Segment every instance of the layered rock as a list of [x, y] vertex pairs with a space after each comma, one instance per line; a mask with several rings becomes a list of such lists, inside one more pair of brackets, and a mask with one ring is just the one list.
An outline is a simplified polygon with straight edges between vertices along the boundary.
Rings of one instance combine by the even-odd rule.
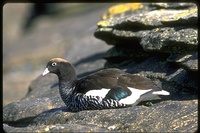
[[[98, 29], [94, 32], [95, 37], [103, 40], [110, 45], [114, 45], [115, 46], [106, 52], [105, 59], [107, 60], [106, 67], [123, 67], [127, 69], [127, 71], [134, 73], [137, 72], [145, 74], [147, 76], [154, 76], [156, 71], [160, 71], [163, 80], [174, 81], [172, 77], [177, 76], [181, 78], [174, 82], [181, 85], [181, 86], [190, 87], [197, 91], [197, 82], [195, 76], [198, 70], [197, 63], [197, 51], [198, 41], [197, 37], [198, 33], [197, 22], [197, 6], [192, 3], [162, 3], [140, 4], [139, 7], [137, 2], [136, 6], [139, 11], [129, 9], [133, 12], [130, 12], [122, 16], [110, 15], [105, 19], [98, 23]], [[189, 80], [196, 83], [189, 85], [186, 81], [180, 82], [187, 76]], [[148, 61], [152, 58], [160, 61], [160, 63], [156, 62], [153, 64]], [[140, 68], [136, 66], [138, 65], [143, 68], [140, 70], [135, 70]], [[110, 14], [106, 12], [103, 18], [106, 18], [105, 15]], [[158, 68], [155, 71], [154, 68]], [[176, 71], [180, 71], [175, 74]], [[107, 18], [111, 16], [111, 18]]]

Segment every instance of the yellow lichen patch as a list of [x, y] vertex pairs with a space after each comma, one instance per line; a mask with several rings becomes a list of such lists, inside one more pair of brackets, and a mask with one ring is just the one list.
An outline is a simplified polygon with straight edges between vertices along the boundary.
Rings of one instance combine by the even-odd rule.
[[[184, 12], [176, 12], [178, 13], [174, 15], [173, 18], [175, 20], [179, 20], [177, 19], [183, 18], [190, 15], [195, 14], [193, 13], [197, 12], [197, 8], [191, 8], [193, 9], [182, 11]], [[163, 22], [167, 22], [172, 20], [170, 18], [166, 18], [161, 21]]]
[[198, 11], [196, 10], [198, 9], [194, 8], [193, 9], [180, 13], [177, 14], [173, 17], [178, 20], [179, 19], [185, 17], [194, 13]]
[[156, 28], [155, 27], [154, 32], [158, 32], [160, 29], [161, 28]]
[[97, 23], [97, 26], [100, 27], [106, 26], [110, 24], [109, 21], [101, 21]]
[[133, 12], [136, 10], [137, 10], [143, 7], [144, 6], [140, 3], [128, 3], [124, 4], [120, 4], [110, 7], [107, 12], [103, 14], [102, 18], [103, 20], [114, 17], [114, 15], [120, 15], [120, 14], [122, 15], [126, 12], [128, 11]]

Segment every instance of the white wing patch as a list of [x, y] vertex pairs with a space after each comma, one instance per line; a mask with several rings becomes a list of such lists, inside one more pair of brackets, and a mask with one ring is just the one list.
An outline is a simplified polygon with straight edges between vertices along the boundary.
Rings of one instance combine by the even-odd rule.
[[110, 90], [111, 89], [107, 89], [103, 88], [99, 90], [92, 90], [88, 91], [85, 95], [90, 96], [98, 96], [104, 98]]
[[134, 88], [128, 87], [128, 89], [133, 93], [131, 95], [127, 97], [120, 100], [119, 101], [120, 103], [129, 104], [134, 104], [136, 101], [137, 100], [139, 99], [141, 95], [152, 90], [153, 89], [143, 90], [136, 89]]
[[162, 91], [156, 91], [151, 94], [160, 95], [170, 95], [170, 93], [164, 90], [160, 90]]

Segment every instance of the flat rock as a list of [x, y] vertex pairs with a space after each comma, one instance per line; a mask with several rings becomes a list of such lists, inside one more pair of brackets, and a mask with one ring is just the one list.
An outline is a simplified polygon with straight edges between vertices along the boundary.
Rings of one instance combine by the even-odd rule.
[[151, 55], [150, 53], [145, 52], [141, 46], [136, 44], [135, 46], [131, 45], [128, 45], [124, 44], [124, 46], [116, 46], [111, 48], [105, 53], [103, 57], [108, 61], [117, 62], [118, 62], [118, 63], [123, 61], [126, 60], [130, 59], [134, 61], [138, 62], [145, 59]]
[[121, 17], [125, 16], [129, 14], [135, 14], [142, 13], [146, 12], [146, 13], [153, 10], [168, 9], [173, 9], [177, 10], [191, 8], [189, 7], [193, 7], [197, 6], [193, 3], [178, 3], [172, 2], [174, 3], [132, 3], [118, 4], [110, 7], [102, 16], [102, 20], [104, 20], [112, 18]]
[[28, 126], [23, 128], [19, 127], [14, 128], [8, 125], [4, 124], [3, 125], [4, 129], [7, 129], [4, 131], [9, 132], [34, 132], [32, 131], [37, 132], [84, 132], [82, 131], [89, 132], [93, 132], [91, 131], [100, 132], [104, 132], [109, 131], [104, 129], [103, 128], [99, 128], [95, 126], [91, 125], [87, 126], [89, 125], [72, 124], [62, 124], [48, 125], [32, 126]]
[[172, 55], [166, 60], [169, 62], [170, 62], [174, 63], [178, 65], [184, 69], [185, 69], [191, 72], [197, 72], [198, 70], [198, 56], [196, 52], [192, 53], [182, 54]]
[[[168, 75], [165, 69], [162, 69], [162, 67], [156, 67], [153, 62], [149, 62], [152, 56], [159, 56], [163, 58], [162, 64], [172, 65], [173, 63], [176, 65], [170, 68], [171, 69], [178, 72], [173, 76], [177, 76], [182, 73], [192, 73], [194, 77], [190, 76], [190, 74], [186, 74], [193, 80], [197, 74], [198, 69], [197, 64], [197, 52], [198, 42], [197, 35], [198, 37], [197, 18], [198, 20], [197, 11], [197, 6], [193, 3], [152, 3], [138, 4], [137, 2], [136, 7], [138, 8], [129, 8], [135, 4], [129, 4], [128, 9], [132, 11], [128, 13], [127, 12], [121, 16], [109, 15], [114, 17], [112, 17], [105, 19], [101, 21], [97, 24], [98, 27], [94, 34], [94, 36], [104, 41], [110, 45], [114, 45], [114, 47], [108, 50], [105, 57], [107, 61], [105, 65], [107, 67], [116, 67], [125, 68], [128, 70], [132, 70], [132, 68], [135, 68], [134, 72], [140, 68], [136, 67], [142, 65], [143, 70], [139, 69], [145, 73], [151, 73], [151, 75], [155, 75], [154, 68], [157, 68], [163, 78], [163, 74]], [[114, 8], [116, 12], [121, 9], [119, 5], [115, 7], [111, 7], [112, 9]], [[181, 78], [177, 78], [175, 82], [178, 83]], [[198, 88], [196, 82], [193, 86], [194, 88]], [[184, 86], [189, 83], [183, 82], [183, 86]], [[109, 11], [110, 15], [112, 10], [108, 10], [107, 15]], [[191, 82], [190, 87], [193, 82]], [[181, 59], [182, 61], [178, 60]]]
[[163, 28], [157, 28], [152, 30], [141, 39], [141, 44], [145, 51], [155, 51], [173, 53], [184, 53], [192, 51], [197, 51], [198, 40], [197, 39], [197, 29], [181, 27], [176, 27], [168, 28], [170, 27], [167, 27]]
[[[38, 131], [65, 131], [68, 126], [67, 131], [72, 131], [76, 132], [81, 130], [85, 132], [88, 131], [95, 131], [93, 132], [102, 131], [115, 131], [144, 132], [148, 131], [153, 132], [158, 132], [167, 131], [171, 132], [178, 131], [183, 132], [190, 131], [194, 132], [197, 128], [197, 100], [191, 100], [189, 101], [164, 101], [153, 105], [149, 107], [143, 106], [137, 106], [128, 108], [120, 109], [95, 110], [87, 111], [83, 111], [76, 113], [66, 112], [59, 108], [49, 110], [42, 113], [38, 115], [33, 119], [29, 121], [29, 126], [22, 129], [17, 128], [14, 130], [14, 128], [6, 124], [3, 125], [5, 130], [7, 131], [22, 131], [26, 129], [30, 131], [34, 129]], [[77, 128], [73, 128], [77, 126]]]

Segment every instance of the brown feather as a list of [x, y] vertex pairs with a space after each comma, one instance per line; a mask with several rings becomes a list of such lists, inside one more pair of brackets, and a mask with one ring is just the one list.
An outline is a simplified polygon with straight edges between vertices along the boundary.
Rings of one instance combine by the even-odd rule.
[[79, 93], [85, 93], [90, 90], [103, 89], [101, 88], [112, 89], [116, 89], [119, 87], [121, 87], [126, 90], [126, 91], [129, 95], [131, 93], [129, 89], [126, 87], [131, 87], [144, 90], [157, 88], [157, 87], [150, 79], [137, 75], [130, 74], [126, 73], [121, 70], [111, 68], [113, 69], [106, 69], [90, 75], [86, 77], [81, 79], [77, 85], [78, 90], [76, 91]]

